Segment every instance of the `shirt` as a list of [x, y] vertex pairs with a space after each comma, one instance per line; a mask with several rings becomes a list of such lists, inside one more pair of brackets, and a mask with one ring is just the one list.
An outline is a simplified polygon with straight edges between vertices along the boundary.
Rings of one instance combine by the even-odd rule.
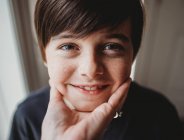
[[[175, 108], [164, 96], [159, 93], [147, 88], [141, 86], [134, 82], [132, 82], [129, 91], [126, 101], [121, 110], [123, 112], [122, 117], [114, 118], [106, 129], [103, 136], [103, 140], [184, 140], [181, 123]], [[46, 87], [32, 93], [27, 99], [26, 99], [21, 103], [18, 106], [16, 111], [12, 122], [12, 126], [9, 138], [9, 140], [40, 140], [41, 134], [41, 127], [44, 116], [45, 116], [49, 100], [49, 96], [50, 88]]]

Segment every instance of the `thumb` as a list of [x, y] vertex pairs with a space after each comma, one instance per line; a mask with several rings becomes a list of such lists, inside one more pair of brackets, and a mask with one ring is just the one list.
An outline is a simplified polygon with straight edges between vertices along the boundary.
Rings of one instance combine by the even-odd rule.
[[92, 113], [90, 118], [90, 122], [93, 124], [90, 129], [92, 131], [88, 132], [92, 134], [90, 135], [94, 135], [94, 133], [99, 134], [97, 133], [102, 133], [102, 132], [112, 119], [115, 113], [120, 107], [124, 102], [126, 98], [131, 81], [131, 79], [129, 79], [119, 87], [112, 95], [109, 99], [107, 103], [104, 103], [95, 109]]

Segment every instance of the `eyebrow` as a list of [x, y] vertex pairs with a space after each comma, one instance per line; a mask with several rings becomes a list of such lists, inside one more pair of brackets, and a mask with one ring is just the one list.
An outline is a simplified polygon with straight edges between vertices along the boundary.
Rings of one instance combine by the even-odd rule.
[[111, 35], [107, 35], [107, 38], [111, 39], [115, 38], [113, 39], [118, 39], [122, 41], [123, 42], [129, 42], [130, 41], [128, 37], [126, 35], [122, 34], [109, 34]]
[[55, 40], [63, 38], [77, 38], [76, 35], [70, 34], [61, 34], [57, 35], [53, 37], [52, 36], [52, 40]]
[[[129, 42], [130, 41], [128, 37], [125, 35], [120, 33], [118, 34], [110, 34], [106, 36], [106, 38], [111, 39], [118, 39], [122, 41], [123, 42]], [[52, 40], [55, 40], [63, 38], [67, 39], [68, 38], [73, 38], [77, 39], [77, 36], [73, 34], [60, 34], [58, 35], [57, 35], [53, 37], [52, 36]]]

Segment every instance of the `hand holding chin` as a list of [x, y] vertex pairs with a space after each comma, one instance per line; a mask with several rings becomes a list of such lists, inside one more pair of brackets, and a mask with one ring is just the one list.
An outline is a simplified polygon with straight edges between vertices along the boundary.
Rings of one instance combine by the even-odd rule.
[[115, 113], [123, 104], [126, 98], [131, 81], [129, 78], [128, 80], [121, 85], [112, 95], [109, 99], [108, 102], [104, 103], [97, 107], [94, 111], [90, 112], [81, 112], [74, 110], [73, 106], [67, 100], [63, 98], [62, 94], [58, 91], [54, 85], [51, 80], [49, 81], [51, 88], [50, 95], [50, 99], [48, 107], [47, 112], [43, 121], [42, 126], [42, 134], [41, 139], [44, 140], [74, 140], [72, 139], [79, 140], [93, 140], [100, 139], [100, 136], [102, 136], [104, 130], [113, 118]]

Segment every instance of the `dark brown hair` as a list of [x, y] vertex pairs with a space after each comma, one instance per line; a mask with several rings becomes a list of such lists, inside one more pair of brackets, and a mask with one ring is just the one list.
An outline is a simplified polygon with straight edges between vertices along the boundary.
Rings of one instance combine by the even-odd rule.
[[105, 27], [112, 29], [118, 26], [124, 21], [129, 18], [131, 19], [132, 23], [132, 40], [133, 44], [134, 56], [135, 57], [138, 51], [140, 46], [143, 29], [143, 24], [144, 20], [143, 15], [143, 8], [140, 0], [38, 0], [36, 5], [35, 12], [35, 26], [39, 44], [42, 54], [43, 59], [45, 60], [45, 48], [51, 37], [57, 35], [62, 32], [69, 31], [77, 35], [77, 37], [83, 37], [88, 35], [93, 32]]

